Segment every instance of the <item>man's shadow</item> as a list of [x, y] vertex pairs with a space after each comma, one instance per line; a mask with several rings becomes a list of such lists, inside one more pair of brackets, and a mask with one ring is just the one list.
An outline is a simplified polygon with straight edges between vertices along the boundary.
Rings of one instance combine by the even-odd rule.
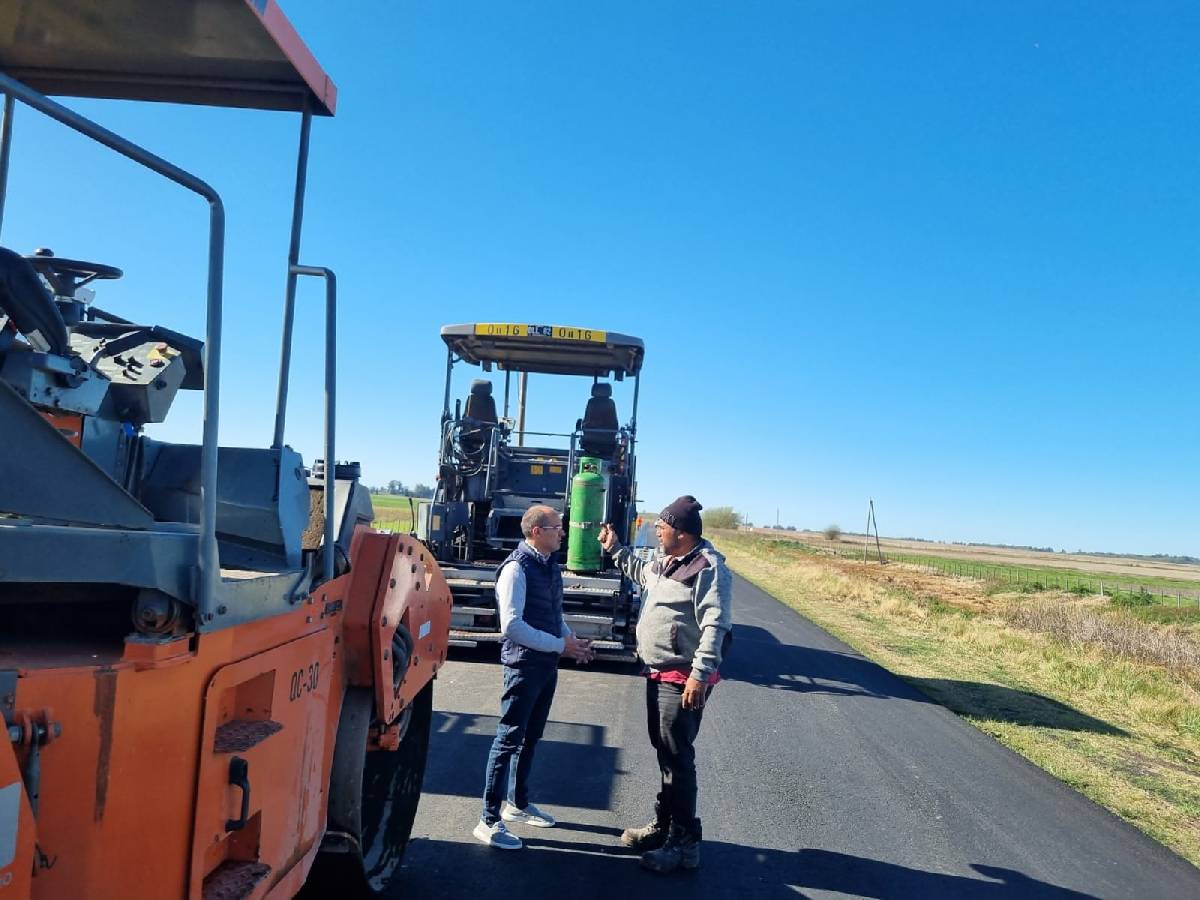
[[620, 847], [616, 830], [566, 825], [559, 830], [598, 832], [604, 836], [580, 841], [523, 832], [525, 850], [505, 854], [480, 845], [437, 841], [413, 841], [406, 857], [403, 884], [407, 896], [467, 896], [505, 884], [507, 892], [537, 886], [540, 894], [568, 891], [577, 897], [667, 896], [703, 900], [728, 897], [780, 900], [811, 896], [810, 891], [831, 891], [850, 896], [886, 900], [941, 900], [946, 897], [979, 900], [1086, 900], [1094, 895], [1038, 880], [1012, 869], [979, 863], [969, 865], [974, 874], [947, 874], [820, 849], [789, 851], [761, 849], [707, 839], [702, 846], [702, 869], [662, 876], [643, 870], [637, 856]]

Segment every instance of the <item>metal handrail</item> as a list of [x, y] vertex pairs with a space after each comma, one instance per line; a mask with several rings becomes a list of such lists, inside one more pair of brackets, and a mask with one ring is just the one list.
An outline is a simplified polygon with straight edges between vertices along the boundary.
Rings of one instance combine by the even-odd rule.
[[0, 73], [0, 92], [17, 99], [72, 129], [201, 196], [210, 203], [206, 339], [204, 347], [204, 390], [201, 462], [201, 487], [200, 536], [197, 561], [196, 603], [201, 621], [212, 621], [220, 575], [215, 527], [217, 489], [220, 358], [221, 347], [225, 216], [223, 204], [217, 192], [204, 181], [37, 92], [8, 75]]
[[[324, 452], [325, 456], [324, 481], [325, 522], [324, 535], [323, 580], [328, 583], [334, 576], [335, 551], [334, 532], [334, 492], [336, 477], [335, 439], [336, 395], [336, 274], [328, 268], [293, 264], [289, 266], [289, 276], [308, 276], [324, 278], [326, 285], [325, 401], [325, 429]], [[284, 356], [290, 357], [291, 327], [285, 329], [289, 339]], [[289, 319], [294, 313], [294, 302], [288, 306]], [[278, 434], [277, 439], [282, 447], [282, 434]]]
[[283, 444], [289, 385], [295, 301], [298, 274], [295, 270], [299, 263], [299, 259], [311, 122], [311, 102], [306, 98], [303, 110], [297, 159], [297, 166], [294, 193], [292, 225], [289, 246], [281, 352], [280, 370], [277, 391], [277, 404], [272, 448], [281, 449]]

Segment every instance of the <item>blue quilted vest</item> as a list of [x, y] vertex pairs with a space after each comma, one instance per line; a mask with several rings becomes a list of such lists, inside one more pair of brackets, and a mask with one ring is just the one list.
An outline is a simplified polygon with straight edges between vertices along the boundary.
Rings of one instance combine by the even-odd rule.
[[[523, 617], [524, 621], [532, 627], [556, 636], [560, 633], [562, 610], [563, 585], [561, 572], [552, 555], [550, 561], [543, 563], [528, 547], [524, 541], [497, 568], [497, 576], [504, 565], [514, 562], [522, 567], [525, 576], [526, 594]], [[551, 652], [536, 651], [515, 643], [506, 637], [502, 642], [501, 659], [503, 664], [513, 666], [525, 661], [538, 661], [556, 664], [559, 654]]]

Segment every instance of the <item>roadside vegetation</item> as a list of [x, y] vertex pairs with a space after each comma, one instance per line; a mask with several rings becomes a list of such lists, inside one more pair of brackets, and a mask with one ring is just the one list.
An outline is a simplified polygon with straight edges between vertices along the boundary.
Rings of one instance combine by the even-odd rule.
[[1020, 588], [993, 580], [944, 574], [916, 564], [867, 562], [840, 557], [797, 542], [725, 531], [714, 539], [739, 573], [1025, 757], [1200, 866], [1200, 620], [1195, 610], [1124, 602], [1090, 592]]
[[1200, 581], [1141, 574], [1136, 579], [1123, 575], [1058, 567], [1023, 565], [1006, 565], [949, 559], [935, 556], [899, 553], [888, 549], [887, 560], [935, 568], [947, 574], [960, 574], [1009, 585], [1018, 590], [1036, 591], [1058, 589], [1084, 594], [1091, 593], [1120, 598], [1128, 605], [1149, 605], [1156, 604], [1200, 607], [1195, 598], [1200, 594]]
[[408, 533], [413, 530], [413, 516], [419, 502], [419, 498], [387, 494], [371, 493], [371, 499], [375, 517], [372, 524], [375, 529]]

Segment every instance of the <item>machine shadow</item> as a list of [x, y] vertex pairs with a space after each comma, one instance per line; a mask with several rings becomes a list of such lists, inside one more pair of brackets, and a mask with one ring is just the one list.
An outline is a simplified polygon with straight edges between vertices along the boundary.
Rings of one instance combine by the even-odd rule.
[[982, 720], [1112, 735], [1125, 735], [1125, 731], [1047, 696], [989, 683], [930, 678], [902, 678], [855, 653], [780, 643], [769, 631], [760, 627], [735, 624], [733, 645], [721, 673], [727, 678], [777, 690], [883, 699], [887, 698], [926, 703], [936, 702], [958, 714]]
[[769, 631], [761, 627], [734, 623], [733, 641], [721, 669], [722, 677], [777, 690], [836, 695], [902, 699], [917, 702], [930, 702], [928, 697], [887, 670], [855, 653], [782, 643]]
[[501, 853], [478, 844], [415, 840], [409, 847], [403, 884], [406, 896], [465, 896], [504, 884], [507, 890], [534, 883], [546, 895], [565, 890], [577, 896], [595, 897], [668, 895], [679, 900], [730, 897], [781, 900], [809, 896], [806, 891], [833, 891], [849, 896], [887, 900], [938, 900], [961, 897], [976, 900], [1087, 900], [1091, 895], [1041, 881], [1012, 869], [973, 863], [974, 876], [940, 873], [815, 848], [787, 851], [756, 848], [718, 841], [704, 842], [701, 870], [661, 876], [642, 870], [637, 856], [624, 851], [613, 838], [608, 842], [560, 840], [522, 831], [526, 849], [516, 853]]
[[1031, 692], [993, 684], [945, 679], [912, 677], [909, 682], [955, 713], [983, 721], [1001, 722], [1071, 731], [1080, 731], [1117, 736], [1126, 736], [1127, 732], [1107, 722], [1093, 717], [1055, 699]]
[[[539, 804], [569, 806], [601, 810], [610, 808], [614, 780], [622, 773], [617, 769], [618, 748], [604, 745], [605, 729], [598, 725], [550, 721], [537, 748], [531, 786]], [[434, 711], [423, 793], [471, 797], [482, 797], [484, 763], [488, 756], [498, 720], [495, 716]], [[477, 765], [464, 766], [457, 763], [462, 760], [477, 761]]]

